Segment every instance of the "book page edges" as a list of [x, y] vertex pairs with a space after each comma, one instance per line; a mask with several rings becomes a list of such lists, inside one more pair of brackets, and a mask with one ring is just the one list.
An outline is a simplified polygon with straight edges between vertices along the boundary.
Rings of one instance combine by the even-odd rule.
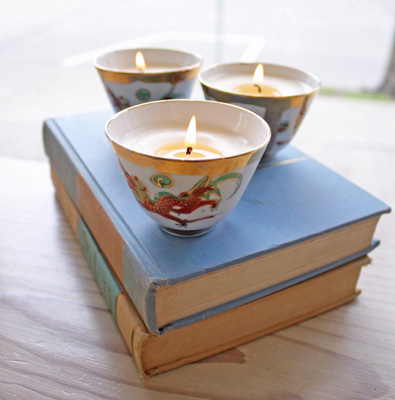
[[[175, 285], [158, 287], [156, 298], [157, 321], [159, 329], [181, 319], [232, 301], [301, 275], [350, 256], [368, 248], [372, 242], [374, 232], [381, 215], [379, 215], [338, 230], [251, 260], [234, 265], [226, 268], [226, 273], [221, 270], [192, 279]], [[235, 288], [234, 282], [238, 282], [238, 288]]]
[[[295, 324], [337, 307], [354, 299], [361, 292], [356, 287], [361, 268], [370, 262], [369, 257], [365, 256], [346, 265], [261, 299], [225, 312], [221, 314], [174, 331], [170, 331], [160, 336], [150, 335], [145, 341], [143, 348], [143, 368], [145, 375], [150, 376], [196, 361], [229, 349]], [[313, 294], [314, 300], [310, 298]]]
[[[206, 358], [220, 353], [273, 333], [299, 323], [348, 303], [354, 300], [361, 292], [358, 288], [354, 293], [348, 296], [326, 306], [308, 313], [283, 322], [250, 335], [245, 336], [236, 340], [222, 344], [197, 354], [182, 358], [147, 370], [142, 373], [142, 378], [153, 376], [188, 364], [202, 360]], [[140, 368], [144, 369], [144, 365]]]

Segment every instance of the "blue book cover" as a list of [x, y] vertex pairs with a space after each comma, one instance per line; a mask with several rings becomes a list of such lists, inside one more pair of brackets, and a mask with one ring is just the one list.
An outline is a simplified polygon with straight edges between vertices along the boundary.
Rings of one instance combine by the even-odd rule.
[[188, 324], [261, 297], [273, 287], [278, 290], [284, 282], [297, 282], [316, 273], [321, 273], [365, 254], [370, 250], [375, 226], [381, 214], [390, 211], [387, 205], [313, 159], [291, 147], [259, 166], [242, 199], [234, 211], [208, 234], [195, 238], [179, 238], [166, 234], [140, 210], [124, 179], [104, 133], [104, 124], [111, 115], [107, 113], [95, 113], [47, 120], [44, 125], [44, 144], [51, 163], [77, 208], [135, 305], [149, 330], [156, 334]]

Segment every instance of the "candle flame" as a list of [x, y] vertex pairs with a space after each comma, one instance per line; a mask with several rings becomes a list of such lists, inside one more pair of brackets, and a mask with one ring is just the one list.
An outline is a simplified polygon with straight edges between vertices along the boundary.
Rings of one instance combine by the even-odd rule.
[[142, 53], [141, 52], [137, 52], [135, 60], [136, 66], [139, 71], [144, 71], [146, 68], [146, 66], [144, 58]]
[[186, 148], [195, 146], [196, 142], [196, 120], [195, 115], [193, 115], [189, 124], [185, 139], [185, 146], [188, 147]]
[[264, 79], [264, 69], [262, 64], [259, 64], [256, 68], [255, 73], [254, 71], [253, 79], [255, 83], [262, 84]]

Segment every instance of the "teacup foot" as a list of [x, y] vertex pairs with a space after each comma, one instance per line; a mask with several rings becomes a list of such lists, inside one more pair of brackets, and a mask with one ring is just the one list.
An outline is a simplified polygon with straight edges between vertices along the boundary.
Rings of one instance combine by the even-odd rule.
[[159, 227], [165, 232], [174, 236], [183, 237], [197, 237], [205, 234], [212, 230], [213, 226], [206, 228], [195, 230], [189, 230], [175, 229], [162, 226]]

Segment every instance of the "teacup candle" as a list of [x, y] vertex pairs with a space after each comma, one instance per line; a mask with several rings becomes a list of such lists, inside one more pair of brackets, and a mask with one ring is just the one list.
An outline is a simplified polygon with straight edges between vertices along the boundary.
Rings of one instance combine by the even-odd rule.
[[[200, 138], [198, 144], [196, 142], [196, 117], [192, 116], [184, 141], [182, 141], [184, 135], [181, 130], [181, 136], [175, 132], [172, 132], [172, 139], [166, 138], [165, 143], [159, 146], [156, 143], [156, 146], [146, 146], [148, 147], [156, 147], [154, 154], [159, 156], [168, 158], [188, 160], [192, 159], [217, 158], [223, 157], [223, 153], [212, 146], [205, 144], [213, 139], [213, 132], [210, 132], [209, 136], [205, 138], [200, 133]], [[156, 139], [153, 134], [149, 139]], [[215, 143], [218, 145], [221, 147], [221, 143]], [[224, 144], [228, 143], [227, 139]]]
[[262, 118], [246, 109], [222, 103], [203, 101], [181, 100], [167, 100], [147, 103], [129, 108], [116, 114], [106, 124], [106, 133], [132, 193], [145, 212], [167, 232], [178, 236], [196, 236], [206, 233], [235, 207], [246, 188], [270, 140], [270, 128]]
[[110, 101], [115, 111], [119, 111], [128, 107], [150, 101], [175, 98], [189, 98], [202, 63], [201, 55], [189, 52], [175, 50], [148, 48], [140, 49], [125, 49], [113, 51], [99, 55], [93, 62], [98, 72]]
[[310, 105], [320, 86], [319, 78], [309, 72], [289, 67], [270, 64], [242, 63], [218, 64], [208, 68], [200, 73], [199, 77], [206, 99], [229, 103], [247, 108], [264, 118], [271, 128], [272, 138], [265, 153], [265, 157], [270, 157], [283, 148], [290, 142], [298, 129]]
[[267, 80], [264, 81], [264, 69], [262, 64], [259, 64], [256, 68], [253, 77], [253, 83], [246, 83], [238, 85], [233, 89], [237, 93], [246, 94], [250, 94], [264, 96], [268, 96], [277, 97], [281, 95], [280, 91], [274, 87], [267, 84]]

